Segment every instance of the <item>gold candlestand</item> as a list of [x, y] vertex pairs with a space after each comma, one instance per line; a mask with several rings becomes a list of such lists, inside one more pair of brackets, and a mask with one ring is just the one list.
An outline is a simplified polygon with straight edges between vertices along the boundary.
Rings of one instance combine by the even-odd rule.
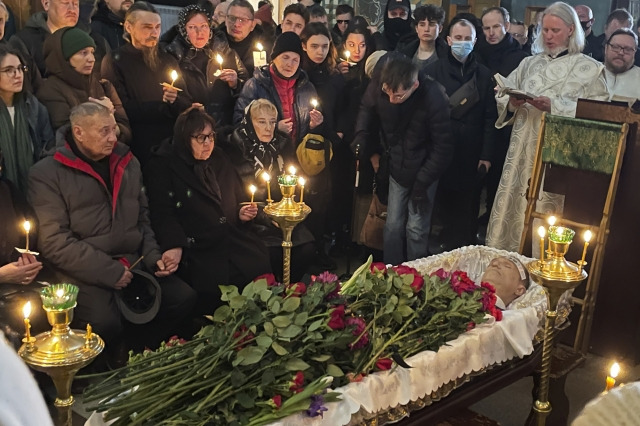
[[52, 330], [33, 337], [23, 339], [24, 343], [19, 350], [18, 354], [32, 369], [46, 373], [51, 377], [54, 383], [57, 394], [54, 404], [58, 409], [58, 418], [56, 423], [60, 425], [71, 425], [71, 407], [74, 402], [74, 398], [71, 394], [71, 384], [76, 373], [95, 359], [104, 349], [104, 342], [101, 337], [91, 331], [91, 326], [87, 325], [86, 332], [71, 329], [69, 325], [73, 318], [73, 310], [76, 305], [74, 296], [70, 307], [57, 308], [48, 306], [43, 294], [44, 308]]
[[540, 385], [537, 399], [534, 404], [538, 426], [543, 426], [552, 408], [548, 399], [552, 351], [554, 343], [554, 329], [557, 317], [557, 310], [558, 302], [562, 294], [568, 290], [576, 288], [579, 284], [587, 278], [587, 273], [576, 264], [567, 261], [564, 257], [568, 250], [574, 233], [564, 227], [564, 231], [570, 231], [570, 237], [565, 236], [562, 241], [553, 241], [551, 231], [546, 259], [532, 261], [527, 266], [533, 280], [544, 288], [547, 295], [547, 305], [542, 357]]
[[290, 285], [291, 250], [292, 244], [291, 238], [292, 232], [296, 225], [305, 220], [312, 209], [303, 202], [295, 202], [293, 198], [297, 184], [297, 178], [294, 184], [283, 183], [279, 176], [279, 184], [283, 199], [277, 203], [273, 203], [269, 200], [269, 204], [264, 208], [264, 212], [279, 225], [283, 235], [283, 240], [282, 244], [283, 250], [283, 285]]

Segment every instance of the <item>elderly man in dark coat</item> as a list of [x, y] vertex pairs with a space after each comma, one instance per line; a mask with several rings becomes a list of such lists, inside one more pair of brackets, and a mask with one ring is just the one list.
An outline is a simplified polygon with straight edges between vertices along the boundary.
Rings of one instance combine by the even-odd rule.
[[128, 11], [125, 18], [125, 30], [131, 43], [123, 46], [105, 57], [102, 66], [102, 76], [113, 84], [121, 100], [130, 122], [133, 138], [131, 145], [132, 152], [144, 167], [151, 154], [151, 148], [157, 145], [171, 134], [175, 120], [180, 113], [190, 106], [192, 102], [183, 80], [179, 75], [175, 83], [171, 80], [171, 72], [180, 70], [177, 61], [170, 55], [158, 48], [161, 20], [160, 16], [152, 5], [144, 1], [137, 1]]
[[195, 301], [195, 293], [188, 285], [172, 274], [177, 270], [178, 264], [172, 251], [161, 253], [150, 226], [146, 196], [142, 184], [140, 165], [127, 146], [117, 142], [115, 119], [108, 109], [94, 102], [86, 102], [72, 109], [70, 127], [62, 128], [58, 133], [59, 138], [55, 154], [44, 159], [31, 168], [29, 179], [29, 199], [36, 213], [39, 225], [38, 246], [43, 256], [48, 260], [60, 281], [78, 285], [79, 291], [74, 322], [75, 327], [84, 327], [88, 322], [105, 340], [109, 348], [117, 348], [124, 330], [124, 322], [116, 299], [117, 293], [128, 286], [133, 277], [130, 266], [143, 254], [142, 268], [156, 277], [161, 289], [161, 302], [158, 314], [135, 339], [138, 344], [152, 347], [176, 331], [174, 327], [189, 315]]

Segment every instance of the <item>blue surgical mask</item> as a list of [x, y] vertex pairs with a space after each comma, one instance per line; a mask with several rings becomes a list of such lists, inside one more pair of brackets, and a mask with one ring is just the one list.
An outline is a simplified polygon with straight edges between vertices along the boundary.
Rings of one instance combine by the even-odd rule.
[[474, 43], [471, 41], [453, 41], [451, 48], [452, 54], [457, 58], [463, 60], [467, 58], [472, 51], [474, 47]]

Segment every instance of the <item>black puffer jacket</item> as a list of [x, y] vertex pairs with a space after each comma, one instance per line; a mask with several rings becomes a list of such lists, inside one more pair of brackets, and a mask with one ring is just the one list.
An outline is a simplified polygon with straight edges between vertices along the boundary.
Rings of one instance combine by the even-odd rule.
[[[414, 57], [420, 45], [420, 41], [416, 34], [413, 34], [413, 37], [403, 37], [398, 43], [396, 50], [401, 53], [410, 58]], [[435, 41], [436, 50], [436, 54], [438, 58], [446, 57], [448, 50], [448, 46], [446, 42], [442, 37], [438, 37]]]
[[[370, 151], [367, 146], [371, 140], [375, 140], [375, 130], [379, 125], [381, 134], [389, 147], [389, 166], [390, 176], [403, 187], [409, 188], [415, 184], [424, 187], [428, 187], [439, 179], [451, 161], [454, 147], [452, 138], [448, 99], [442, 86], [429, 77], [421, 74], [419, 78], [420, 85], [408, 99], [400, 104], [391, 104], [388, 95], [381, 91], [379, 76], [375, 75], [368, 87], [363, 98], [357, 121], [355, 138], [352, 147], [359, 144], [364, 155]], [[403, 130], [397, 128], [399, 123], [408, 119], [408, 123]]]
[[488, 68], [492, 74], [499, 73], [506, 77], [515, 69], [525, 57], [529, 56], [522, 48], [518, 41], [514, 39], [508, 32], [500, 43], [493, 45], [489, 44], [484, 37], [478, 39], [477, 43], [474, 49], [474, 53], [478, 62]]
[[124, 21], [123, 17], [116, 15], [109, 9], [104, 0], [98, 1], [97, 9], [91, 20], [91, 24], [92, 32], [101, 35], [105, 39], [112, 49], [116, 49], [126, 43], [123, 37], [124, 31], [123, 25]]

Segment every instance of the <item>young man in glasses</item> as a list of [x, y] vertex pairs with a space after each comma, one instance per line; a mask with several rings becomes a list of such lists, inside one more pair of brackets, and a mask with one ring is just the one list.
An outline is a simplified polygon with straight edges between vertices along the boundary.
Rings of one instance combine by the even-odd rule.
[[619, 95], [636, 99], [640, 99], [640, 87], [638, 83], [640, 80], [640, 67], [634, 65], [634, 56], [637, 50], [638, 44], [638, 37], [629, 29], [624, 28], [614, 31], [605, 46], [605, 57], [604, 62], [607, 85], [611, 96]]
[[[382, 165], [387, 165], [389, 173], [388, 215], [384, 230], [384, 263], [397, 264], [427, 256], [431, 217], [438, 180], [452, 160], [453, 148], [448, 101], [442, 87], [432, 79], [418, 72], [418, 67], [410, 59], [399, 53], [389, 53], [380, 62], [381, 73], [375, 72], [363, 98], [356, 125], [356, 135], [352, 148], [358, 147], [362, 159], [370, 160], [375, 172], [379, 170], [383, 153]], [[371, 140], [377, 140], [379, 131], [384, 147], [373, 146]]]

